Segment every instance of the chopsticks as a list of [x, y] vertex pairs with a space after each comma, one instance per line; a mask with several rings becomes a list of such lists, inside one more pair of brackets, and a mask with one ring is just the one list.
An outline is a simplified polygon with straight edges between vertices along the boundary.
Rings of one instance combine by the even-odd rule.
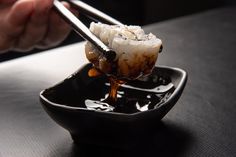
[[[90, 31], [78, 18], [65, 7], [64, 6], [60, 1], [56, 0], [54, 0], [54, 7], [57, 11], [64, 19], [67, 23], [71, 25], [74, 30], [85, 39], [92, 43], [99, 51], [101, 54], [102, 55], [110, 61], [112, 61], [115, 59], [116, 55], [116, 53], [108, 47], [98, 38], [92, 33]], [[91, 17], [95, 17], [110, 24], [115, 24], [122, 25], [120, 22], [107, 15], [88, 5], [80, 1], [72, 0], [70, 0], [66, 2], [68, 2], [72, 4], [72, 6], [78, 9], [81, 9], [81, 13], [83, 12], [87, 15]]]
[[80, 12], [87, 16], [93, 20], [98, 21], [109, 24], [114, 25], [123, 25], [122, 23], [108, 15], [87, 4], [79, 0], [65, 0], [69, 3], [75, 8], [79, 10], [79, 12]]

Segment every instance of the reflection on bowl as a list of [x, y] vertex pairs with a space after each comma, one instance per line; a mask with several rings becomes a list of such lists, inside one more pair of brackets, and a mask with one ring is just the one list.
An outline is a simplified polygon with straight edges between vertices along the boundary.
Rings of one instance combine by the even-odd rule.
[[[151, 75], [146, 79], [142, 81], [135, 81], [120, 89], [122, 93], [134, 93], [131, 100], [135, 100], [126, 111], [125, 108], [111, 111], [101, 110], [92, 109], [86, 106], [85, 100], [92, 100], [104, 97], [108, 91], [107, 80], [105, 76], [93, 77], [92, 78], [87, 75], [92, 66], [91, 64], [86, 64], [80, 69], [65, 80], [54, 86], [42, 91], [40, 94], [40, 100], [47, 113], [60, 125], [69, 131], [75, 143], [83, 143], [114, 147], [129, 147], [136, 144], [138, 139], [151, 131], [152, 126], [157, 124], [168, 112], [175, 104], [181, 95], [187, 80], [187, 73], [181, 69], [163, 66], [155, 67]], [[142, 91], [142, 89], [149, 89], [154, 88], [158, 85], [161, 85], [159, 81], [149, 82], [154, 79], [157, 80], [164, 80], [155, 78], [165, 78], [175, 86], [168, 92], [162, 94], [158, 93], [154, 93], [147, 90]], [[137, 102], [140, 102], [141, 98], [149, 101], [153, 104], [143, 109], [137, 108]], [[152, 94], [156, 97], [158, 96], [158, 101], [154, 100]]]

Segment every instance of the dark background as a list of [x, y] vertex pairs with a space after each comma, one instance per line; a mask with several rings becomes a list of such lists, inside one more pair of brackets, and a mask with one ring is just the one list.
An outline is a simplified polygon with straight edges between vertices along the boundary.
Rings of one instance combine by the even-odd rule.
[[[135, 0], [137, 1], [131, 0], [101, 0], [97, 1], [93, 0], [84, 0], [84, 1], [98, 9], [110, 15], [125, 24], [132, 25], [142, 25], [140, 26], [146, 25], [152, 23], [170, 19], [195, 13], [219, 7], [234, 5], [236, 4], [236, 0]], [[33, 50], [32, 52], [26, 53], [22, 53], [12, 52], [5, 54], [0, 54], [0, 62], [38, 52], [42, 50]], [[69, 36], [60, 46], [71, 44], [77, 42], [84, 40], [73, 32]], [[89, 21], [87, 21], [85, 17], [81, 15], [80, 18], [88, 25]]]
[[236, 4], [236, 0], [135, 0], [137, 1], [131, 0], [101, 0], [97, 1], [91, 0], [84, 0], [89, 4], [103, 11], [116, 18], [122, 22], [130, 25], [131, 24], [143, 25], [164, 20], [181, 16], [198, 12], [209, 9], [223, 6]]

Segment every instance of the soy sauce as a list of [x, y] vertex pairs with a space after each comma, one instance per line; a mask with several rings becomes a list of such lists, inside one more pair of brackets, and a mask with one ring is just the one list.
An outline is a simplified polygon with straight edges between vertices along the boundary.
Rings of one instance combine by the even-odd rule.
[[[139, 79], [134, 81], [128, 82], [129, 88], [123, 87], [122, 86], [126, 81], [117, 79], [113, 77], [109, 77], [108, 81], [103, 82], [101, 86], [93, 89], [98, 91], [89, 96], [89, 98], [84, 99], [84, 103], [86, 108], [90, 110], [104, 111], [108, 112], [131, 113], [146, 111], [157, 107], [162, 104], [167, 100], [174, 90], [174, 88], [169, 91], [165, 93], [158, 94], [154, 91], [148, 92], [144, 90], [148, 89], [157, 87], [161, 85], [167, 85], [171, 82], [170, 78], [166, 78], [159, 76], [154, 75], [145, 80], [140, 81]], [[100, 75], [101, 73], [95, 69], [91, 68], [88, 73], [90, 77], [95, 77]], [[141, 91], [131, 87], [140, 87]]]

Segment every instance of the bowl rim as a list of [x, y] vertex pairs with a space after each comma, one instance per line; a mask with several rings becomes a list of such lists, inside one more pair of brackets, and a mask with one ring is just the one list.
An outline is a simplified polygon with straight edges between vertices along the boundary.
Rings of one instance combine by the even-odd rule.
[[[61, 81], [53, 86], [48, 88], [41, 91], [39, 95], [41, 101], [44, 106], [46, 102], [48, 106], [49, 105], [50, 105], [54, 107], [60, 108], [64, 110], [74, 111], [75, 112], [79, 111], [88, 112], [93, 112], [105, 114], [119, 115], [126, 116], [132, 116], [139, 115], [145, 113], [152, 112], [155, 110], [156, 110], [162, 106], [165, 106], [172, 102], [170, 101], [179, 95], [180, 92], [180, 95], [185, 86], [187, 81], [188, 75], [186, 71], [180, 68], [167, 66], [163, 65], [157, 65], [159, 66], [155, 66], [155, 68], [159, 68], [168, 69], [179, 72], [181, 75], [182, 76], [178, 84], [178, 85], [174, 91], [171, 95], [167, 100], [167, 101], [159, 106], [149, 110], [140, 112], [130, 113], [111, 112], [107, 112], [94, 110], [89, 110], [85, 108], [81, 107], [74, 107], [63, 104], [59, 104], [51, 101], [46, 98], [43, 94], [46, 91], [52, 88], [57, 85], [62, 83], [64, 81]], [[66, 78], [70, 78], [72, 74]]]

